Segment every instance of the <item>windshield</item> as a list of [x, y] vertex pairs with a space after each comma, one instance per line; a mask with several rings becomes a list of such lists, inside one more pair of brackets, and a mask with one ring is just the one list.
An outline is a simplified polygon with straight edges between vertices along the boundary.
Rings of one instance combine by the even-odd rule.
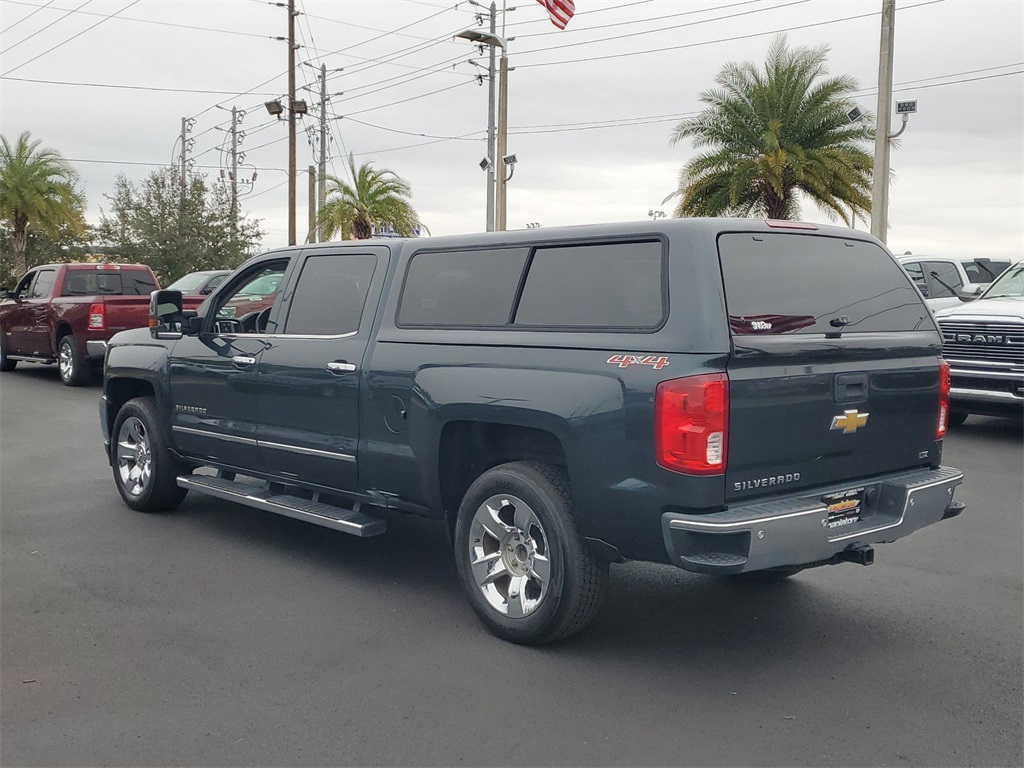
[[1024, 262], [1020, 262], [1008, 269], [982, 294], [981, 298], [1024, 298]]
[[178, 290], [184, 292], [196, 290], [200, 288], [209, 277], [208, 273], [191, 273], [180, 278], [169, 286], [167, 290]]

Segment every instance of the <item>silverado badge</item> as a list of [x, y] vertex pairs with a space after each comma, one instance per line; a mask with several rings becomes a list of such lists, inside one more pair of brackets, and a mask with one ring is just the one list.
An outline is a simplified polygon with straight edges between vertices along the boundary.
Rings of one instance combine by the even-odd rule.
[[854, 433], [861, 427], [866, 426], [869, 417], [868, 413], [859, 413], [856, 409], [844, 411], [843, 415], [834, 417], [831, 424], [830, 430], [842, 430], [844, 434], [850, 434]]

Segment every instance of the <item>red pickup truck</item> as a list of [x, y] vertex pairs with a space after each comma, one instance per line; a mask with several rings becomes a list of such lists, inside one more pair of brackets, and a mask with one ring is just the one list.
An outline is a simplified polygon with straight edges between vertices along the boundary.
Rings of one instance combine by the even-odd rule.
[[43, 264], [30, 270], [0, 304], [0, 372], [13, 371], [19, 360], [48, 364], [58, 363], [61, 379], [67, 386], [79, 386], [87, 382], [95, 366], [102, 362], [107, 342], [114, 334], [123, 330], [148, 326], [149, 294], [160, 286], [149, 266], [134, 264]]

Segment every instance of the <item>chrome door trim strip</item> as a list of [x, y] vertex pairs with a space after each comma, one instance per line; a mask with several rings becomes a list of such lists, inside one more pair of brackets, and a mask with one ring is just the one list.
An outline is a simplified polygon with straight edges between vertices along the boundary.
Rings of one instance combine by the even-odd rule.
[[339, 460], [347, 462], [355, 462], [357, 457], [347, 454], [289, 445], [259, 440], [258, 444], [261, 448], [265, 447], [307, 455], [317, 456]]
[[199, 436], [244, 444], [254, 446], [259, 445], [255, 439], [246, 438], [238, 436], [216, 433], [211, 431], [173, 425], [171, 430]]

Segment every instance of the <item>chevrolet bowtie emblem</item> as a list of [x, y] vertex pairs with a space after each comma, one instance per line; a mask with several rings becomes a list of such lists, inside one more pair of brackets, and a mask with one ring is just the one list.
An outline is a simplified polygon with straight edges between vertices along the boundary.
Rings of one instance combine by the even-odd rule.
[[866, 426], [869, 416], [868, 412], [862, 414], [855, 410], [847, 410], [840, 416], [835, 416], [832, 421], [830, 430], [842, 430], [844, 434], [851, 434], [857, 431], [861, 427]]

